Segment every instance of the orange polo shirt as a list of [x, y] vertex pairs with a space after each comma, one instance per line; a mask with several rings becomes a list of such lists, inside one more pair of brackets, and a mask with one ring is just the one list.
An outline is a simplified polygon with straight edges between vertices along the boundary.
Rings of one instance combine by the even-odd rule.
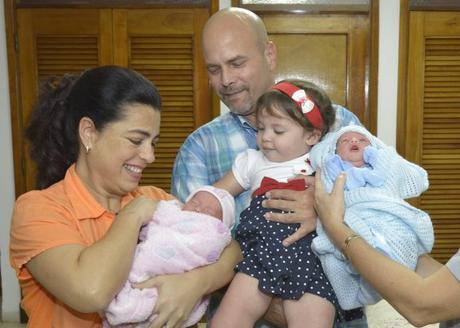
[[[44, 289], [31, 275], [25, 265], [31, 259], [42, 252], [54, 247], [71, 244], [91, 245], [103, 237], [115, 219], [115, 215], [102, 207], [92, 196], [85, 187], [76, 173], [74, 164], [67, 171], [64, 179], [44, 190], [38, 191], [31, 191], [20, 196], [16, 202], [14, 210], [10, 235], [10, 263], [15, 270], [22, 290], [23, 298], [21, 305], [29, 317], [29, 327], [35, 328], [60, 327], [70, 328], [101, 327], [101, 319], [97, 313], [80, 313], [73, 310], [58, 300]], [[140, 187], [122, 198], [122, 208], [135, 197], [141, 194], [156, 200], [168, 200], [174, 197], [159, 188], [151, 187]]]

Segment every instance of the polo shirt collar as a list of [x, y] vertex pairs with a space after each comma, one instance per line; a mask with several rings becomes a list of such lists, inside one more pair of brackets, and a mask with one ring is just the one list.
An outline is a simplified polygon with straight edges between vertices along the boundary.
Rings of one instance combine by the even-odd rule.
[[[113, 216], [116, 215], [108, 211], [100, 204], [96, 200], [87, 189], [76, 172], [75, 165], [74, 163], [67, 171], [64, 180], [64, 187], [75, 214], [75, 217], [80, 220], [87, 219], [96, 219], [101, 217], [107, 213]], [[134, 198], [132, 192], [123, 197], [121, 203], [122, 207]]]

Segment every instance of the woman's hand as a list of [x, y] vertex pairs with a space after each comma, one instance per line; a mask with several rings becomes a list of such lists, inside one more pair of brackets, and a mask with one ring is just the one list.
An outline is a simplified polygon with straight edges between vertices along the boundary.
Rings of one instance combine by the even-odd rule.
[[141, 195], [129, 202], [118, 214], [120, 218], [125, 216], [129, 218], [137, 219], [139, 223], [139, 227], [149, 222], [152, 218], [158, 204], [158, 201], [146, 197]]
[[189, 316], [195, 306], [201, 298], [203, 289], [200, 276], [190, 272], [180, 274], [175, 274], [158, 276], [141, 283], [133, 285], [136, 288], [150, 288], [155, 287], [158, 291], [158, 295], [153, 312], [157, 316], [152, 323], [150, 328], [161, 328], [165, 326], [169, 328], [180, 328]]
[[321, 172], [319, 168], [315, 177], [315, 200], [314, 204], [320, 220], [328, 231], [335, 226], [342, 224], [345, 211], [344, 200], [344, 194], [343, 192], [346, 179], [346, 174], [342, 173], [337, 176], [333, 189], [331, 193], [327, 193], [321, 180]]

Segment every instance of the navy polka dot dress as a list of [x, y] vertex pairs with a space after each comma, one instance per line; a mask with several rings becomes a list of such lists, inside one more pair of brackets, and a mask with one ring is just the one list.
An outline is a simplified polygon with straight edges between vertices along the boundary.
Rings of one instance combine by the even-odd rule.
[[284, 247], [281, 242], [299, 228], [300, 224], [285, 224], [266, 220], [263, 215], [269, 211], [281, 211], [265, 209], [261, 204], [266, 197], [264, 193], [252, 199], [250, 206], [243, 211], [240, 216], [240, 222], [236, 231], [236, 238], [242, 248], [244, 260], [237, 265], [236, 271], [250, 275], [259, 281], [259, 289], [266, 293], [286, 299], [298, 300], [306, 293], [310, 293], [326, 299], [334, 305], [338, 304], [335, 294], [326, 276], [323, 271], [319, 260], [311, 249], [312, 239], [316, 236], [316, 232], [312, 232], [300, 240], [288, 247]]

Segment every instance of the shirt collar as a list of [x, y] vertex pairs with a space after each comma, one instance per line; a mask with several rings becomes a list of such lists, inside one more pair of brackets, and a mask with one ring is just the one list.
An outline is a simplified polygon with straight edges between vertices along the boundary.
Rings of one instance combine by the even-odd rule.
[[238, 119], [242, 126], [246, 129], [252, 130], [253, 132], [257, 132], [257, 130], [254, 126], [253, 128], [252, 124], [243, 116], [232, 113], [232, 115]]
[[[75, 168], [75, 163], [67, 171], [64, 180], [64, 188], [68, 196], [76, 217], [79, 220], [97, 218], [101, 217], [107, 213], [115, 217], [115, 214], [108, 211], [100, 204], [96, 200], [86, 188], [78, 175]], [[133, 193], [129, 193], [122, 197], [121, 204], [122, 207], [134, 198]]]

